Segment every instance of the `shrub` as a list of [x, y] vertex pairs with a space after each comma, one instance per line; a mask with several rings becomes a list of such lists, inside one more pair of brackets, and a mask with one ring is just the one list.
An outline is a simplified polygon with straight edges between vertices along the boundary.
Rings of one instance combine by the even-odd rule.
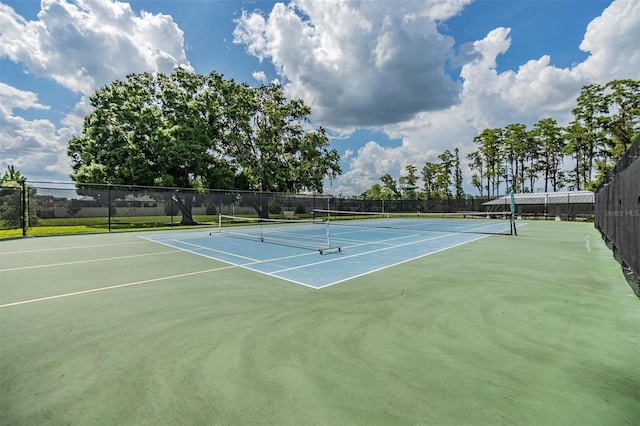
[[208, 215], [216, 215], [217, 213], [217, 209], [215, 205], [216, 204], [209, 202], [211, 203], [207, 203], [205, 209], [205, 214]]
[[269, 213], [272, 214], [280, 214], [282, 210], [282, 208], [280, 204], [276, 201], [270, 201], [269, 204]]

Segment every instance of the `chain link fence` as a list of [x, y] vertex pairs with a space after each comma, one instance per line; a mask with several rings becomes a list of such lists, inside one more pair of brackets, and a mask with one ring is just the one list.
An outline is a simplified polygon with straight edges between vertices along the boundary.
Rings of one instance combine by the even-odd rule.
[[[0, 188], [0, 229], [4, 235], [33, 235], [76, 232], [102, 232], [132, 229], [185, 226], [216, 225], [218, 213], [233, 216], [283, 218], [288, 217], [311, 218], [314, 209], [408, 214], [423, 213], [496, 212], [510, 211], [510, 197], [490, 198], [483, 197], [411, 199], [374, 199], [362, 197], [338, 197], [327, 194], [300, 194], [229, 190], [196, 190], [189, 188], [176, 188], [66, 183], [29, 181], [22, 184]], [[553, 194], [516, 194], [517, 214], [524, 219], [538, 218], [543, 219], [560, 217], [564, 220], [593, 219], [593, 193], [588, 200], [576, 193]]]
[[[535, 219], [571, 221], [579, 220], [584, 221], [589, 221], [594, 219], [594, 194], [589, 191], [567, 191], [563, 192], [519, 193], [514, 195], [514, 199], [516, 206], [516, 214], [519, 219]], [[503, 208], [510, 198], [510, 196], [503, 196], [484, 203], [485, 207]]]
[[[300, 218], [311, 217], [314, 209], [322, 209], [367, 212], [407, 213], [426, 212], [497, 211], [494, 207], [488, 208], [482, 205], [489, 199], [476, 197], [442, 199], [438, 198], [422, 199], [369, 199], [361, 197], [342, 198], [326, 194], [299, 194], [228, 190], [199, 190], [179, 188], [63, 183], [28, 181], [20, 185], [1, 188], [0, 196], [0, 231], [13, 231], [17, 235], [80, 232], [101, 232], [131, 229], [185, 226], [212, 225], [217, 223], [219, 213], [232, 216], [284, 218], [294, 215]], [[497, 209], [508, 210], [508, 204]]]
[[0, 229], [5, 230], [14, 230], [16, 235], [26, 231], [26, 226], [25, 219], [27, 215], [25, 203], [26, 199], [25, 195], [26, 191], [23, 182], [11, 182], [11, 185], [4, 186], [0, 187]]

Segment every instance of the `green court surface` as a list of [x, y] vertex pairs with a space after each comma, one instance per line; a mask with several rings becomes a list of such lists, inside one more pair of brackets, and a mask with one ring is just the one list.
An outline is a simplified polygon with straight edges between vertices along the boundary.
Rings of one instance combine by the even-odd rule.
[[90, 424], [145, 425], [264, 424], [284, 425], [415, 424], [496, 425], [630, 425], [640, 423], [640, 303], [626, 283], [618, 265], [590, 223], [532, 222], [518, 229], [519, 237], [492, 236], [317, 290], [141, 239], [131, 233], [20, 239], [0, 242], [0, 425]]

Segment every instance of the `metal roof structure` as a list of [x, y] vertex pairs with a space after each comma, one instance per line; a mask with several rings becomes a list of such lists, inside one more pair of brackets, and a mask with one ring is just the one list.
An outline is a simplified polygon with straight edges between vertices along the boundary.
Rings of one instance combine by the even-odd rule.
[[[515, 194], [515, 201], [516, 205], [538, 205], [569, 204], [593, 204], [595, 200], [595, 196], [593, 192], [589, 191], [569, 191], [565, 192], [554, 192], [532, 193], [519, 193]], [[507, 195], [483, 203], [484, 206], [509, 205], [511, 196]]]

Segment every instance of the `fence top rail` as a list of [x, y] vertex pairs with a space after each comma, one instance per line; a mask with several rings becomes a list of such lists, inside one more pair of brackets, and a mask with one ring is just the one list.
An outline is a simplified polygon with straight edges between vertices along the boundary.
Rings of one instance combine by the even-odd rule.
[[29, 180], [27, 184], [44, 188], [40, 185], [54, 185], [58, 188], [46, 188], [47, 189], [79, 189], [79, 190], [96, 188], [113, 189], [140, 190], [147, 190], [172, 192], [190, 192], [196, 194], [216, 193], [233, 194], [265, 194], [295, 197], [335, 198], [332, 194], [312, 192], [308, 193], [276, 192], [240, 189], [206, 188], [202, 189], [187, 187], [141, 185], [129, 184], [105, 184], [77, 182], [43, 181], [35, 180]]
[[[561, 204], [571, 203], [574, 204], [592, 204], [595, 202], [594, 193], [590, 191], [565, 191], [565, 192], [519, 193], [514, 195], [516, 204], [525, 205], [538, 205]], [[486, 205], [501, 205], [509, 203], [509, 196], [503, 196], [482, 204]]]
[[605, 177], [602, 182], [597, 189], [598, 191], [604, 186], [611, 182], [615, 177], [618, 174], [624, 170], [632, 164], [636, 160], [640, 159], [640, 137], [639, 135], [627, 150], [618, 160], [612, 169], [608, 171]]

